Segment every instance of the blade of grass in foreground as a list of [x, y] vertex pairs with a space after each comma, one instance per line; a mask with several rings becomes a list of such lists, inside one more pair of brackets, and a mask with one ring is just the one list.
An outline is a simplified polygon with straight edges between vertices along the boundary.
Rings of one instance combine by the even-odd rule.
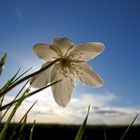
[[25, 118], [33, 107], [37, 102], [36, 100], [26, 112], [22, 118], [21, 119], [19, 123], [20, 124]]
[[[27, 114], [26, 117], [24, 119], [19, 132], [17, 140], [21, 140], [23, 137], [23, 133], [27, 120]], [[16, 135], [16, 132], [15, 133]]]
[[4, 53], [2, 56], [1, 60], [0, 61], [0, 76], [2, 72], [4, 67], [7, 56], [7, 53]]
[[[28, 83], [28, 81], [27, 81], [20, 90], [15, 97], [12, 102], [14, 102], [21, 93], [25, 87]], [[10, 105], [6, 107], [8, 108], [5, 108], [6, 110], [3, 114], [0, 119], [0, 121], [4, 118], [10, 108], [11, 106], [12, 108], [12, 105], [10, 106]], [[3, 106], [1, 104], [0, 108]], [[2, 110], [0, 110], [0, 111], [1, 111]]]
[[104, 127], [103, 133], [104, 131], [104, 140], [107, 140], [105, 128]]
[[20, 69], [14, 74], [15, 75], [11, 77], [4, 86], [0, 89], [0, 93], [10, 87], [14, 82], [13, 82], [18, 74], [20, 70]]
[[[21, 140], [23, 135], [23, 131], [25, 127], [27, 119], [27, 116], [26, 116], [23, 121], [20, 128], [18, 135], [17, 140]], [[16, 139], [15, 135], [17, 134], [16, 130], [14, 130], [11, 137], [10, 136], [10, 140], [15, 140]], [[17, 126], [18, 128], [20, 127], [18, 126]], [[19, 123], [19, 125], [20, 125], [20, 124]]]
[[129, 130], [130, 129], [137, 118], [138, 116], [138, 114], [137, 114], [131, 123], [127, 128], [121, 137], [120, 140], [124, 140], [124, 138]]
[[0, 102], [0, 108], [2, 106], [5, 96], [2, 96]]
[[17, 81], [23, 76], [31, 70], [33, 68], [30, 68], [24, 72], [16, 78], [13, 82], [14, 83]]
[[8, 124], [12, 121], [11, 120], [16, 112], [18, 108], [21, 104], [25, 98], [25, 96], [24, 98], [25, 94], [29, 93], [29, 89], [27, 89], [24, 93], [16, 104], [14, 108], [10, 114], [2, 130], [0, 134], [0, 140], [5, 140], [6, 135], [8, 126], [10, 125]]
[[33, 133], [35, 124], [35, 120], [34, 122], [31, 129], [30, 133], [29, 140], [32, 140]]
[[[4, 99], [5, 96], [2, 96], [0, 99], [0, 108], [2, 106]], [[2, 116], [2, 111], [0, 111], [0, 122], [1, 124]]]
[[88, 111], [85, 119], [83, 123], [80, 127], [75, 139], [76, 140], [81, 140], [84, 133], [85, 127], [86, 127], [87, 119], [89, 114], [90, 106], [88, 107]]
[[[24, 122], [26, 122], [25, 119], [27, 119], [27, 116], [30, 111], [36, 103], [37, 102], [36, 100], [26, 112], [19, 122], [18, 123], [16, 127], [15, 126], [14, 131], [12, 135], [10, 140], [14, 140], [14, 137], [17, 131], [17, 130], [20, 126], [21, 124], [22, 126], [21, 127], [25, 126], [23, 125], [27, 123]], [[21, 136], [20, 132], [19, 133]], [[23, 122], [23, 123], [22, 124], [22, 122]], [[21, 132], [22, 132], [22, 131], [21, 130]], [[20, 139], [19, 138], [19, 140], [20, 140]]]

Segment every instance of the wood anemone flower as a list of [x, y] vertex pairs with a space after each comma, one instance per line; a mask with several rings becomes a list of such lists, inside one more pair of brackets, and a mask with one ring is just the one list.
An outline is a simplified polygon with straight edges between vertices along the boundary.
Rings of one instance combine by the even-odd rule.
[[71, 95], [75, 86], [77, 80], [87, 85], [95, 87], [100, 87], [103, 85], [103, 81], [92, 69], [89, 65], [85, 63], [87, 61], [95, 57], [101, 53], [105, 48], [103, 43], [97, 42], [91, 42], [83, 44], [79, 44], [79, 45], [73, 43], [67, 38], [57, 38], [53, 39], [52, 44], [43, 44], [45, 43], [36, 44], [33, 48], [33, 50], [37, 56], [41, 59], [45, 61], [45, 62], [42, 66], [42, 68], [49, 64], [51, 62], [55, 60], [60, 59], [60, 60], [49, 68], [37, 75], [32, 78], [30, 83], [32, 87], [36, 88], [40, 88], [45, 86], [54, 81], [55, 80], [56, 81], [62, 79], [62, 81], [54, 85], [51, 86], [52, 90], [55, 101], [61, 106], [65, 107], [68, 103], [70, 101]]

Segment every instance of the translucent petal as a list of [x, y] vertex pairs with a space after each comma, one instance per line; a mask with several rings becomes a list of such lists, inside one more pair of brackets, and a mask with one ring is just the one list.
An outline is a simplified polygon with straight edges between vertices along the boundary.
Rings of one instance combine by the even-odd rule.
[[103, 86], [103, 81], [92, 69], [88, 64], [84, 63], [80, 63], [79, 66], [79, 70], [78, 68], [76, 72], [77, 78], [77, 79], [81, 81], [83, 83], [87, 85], [95, 87], [99, 87]]
[[100, 53], [104, 51], [105, 48], [103, 43], [97, 42], [89, 42], [91, 43], [80, 44], [82, 45], [78, 45], [74, 46], [77, 48], [73, 53], [74, 57], [72, 58], [77, 59], [83, 61], [87, 61], [95, 57], [100, 54]]
[[46, 44], [39, 43], [41, 44], [37, 44], [33, 46], [33, 50], [37, 55], [39, 58], [45, 61], [54, 61], [52, 60], [56, 59], [57, 55], [56, 52], [53, 51], [50, 47], [50, 45]]
[[57, 52], [55, 53], [59, 56], [57, 57], [63, 57], [63, 54], [59, 46], [55, 45], [50, 45], [50, 49], [51, 49], [55, 52]]
[[63, 106], [61, 107], [65, 107], [68, 103], [70, 101], [73, 90], [75, 86], [75, 80], [72, 76], [72, 75], [69, 77], [70, 76], [66, 77], [64, 76], [63, 73], [60, 72], [58, 67], [60, 66], [56, 65], [55, 65], [52, 71], [52, 80], [56, 80], [55, 81], [63, 79], [62, 80], [62, 81], [52, 86], [52, 90], [54, 98], [58, 105]]
[[68, 51], [70, 47], [74, 45], [73, 44], [69, 39], [64, 37], [65, 38], [57, 38], [53, 39], [52, 44], [57, 45], [60, 49], [63, 54], [64, 56], [65, 54], [67, 51], [67, 49]]
[[[47, 86], [50, 81], [51, 69], [52, 71], [53, 66], [50, 67], [44, 71], [31, 78], [31, 80], [30, 85], [35, 88], [41, 88]], [[49, 64], [49, 62], [48, 62], [44, 64], [43, 63], [42, 68]]]

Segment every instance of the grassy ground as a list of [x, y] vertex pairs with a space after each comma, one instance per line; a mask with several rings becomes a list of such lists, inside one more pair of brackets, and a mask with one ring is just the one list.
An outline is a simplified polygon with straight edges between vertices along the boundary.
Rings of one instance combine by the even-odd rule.
[[[76, 125], [65, 125], [47, 124], [36, 124], [34, 130], [33, 136], [33, 140], [35, 139], [40, 140], [73, 140], [80, 126]], [[83, 140], [115, 140], [119, 140], [121, 136], [124, 132], [126, 130], [127, 126], [86, 126], [86, 131], [85, 129]], [[132, 126], [131, 128], [128, 132], [124, 140], [139, 140], [140, 138], [140, 126], [138, 125], [134, 125], [136, 126]], [[17, 124], [10, 124], [10, 125], [8, 129], [8, 134], [7, 139], [10, 138], [11, 135], [13, 131]], [[26, 140], [26, 137], [28, 137], [30, 131], [31, 125], [29, 124], [27, 124], [25, 130], [24, 131], [25, 140]], [[1, 126], [3, 125], [2, 123]], [[106, 139], [105, 138], [106, 136]]]

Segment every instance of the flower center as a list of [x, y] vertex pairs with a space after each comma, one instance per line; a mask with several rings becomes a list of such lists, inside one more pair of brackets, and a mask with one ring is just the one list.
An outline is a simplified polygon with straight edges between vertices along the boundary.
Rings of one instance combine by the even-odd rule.
[[62, 59], [61, 63], [62, 67], [70, 67], [70, 63], [69, 59], [63, 58], [65, 59]]

